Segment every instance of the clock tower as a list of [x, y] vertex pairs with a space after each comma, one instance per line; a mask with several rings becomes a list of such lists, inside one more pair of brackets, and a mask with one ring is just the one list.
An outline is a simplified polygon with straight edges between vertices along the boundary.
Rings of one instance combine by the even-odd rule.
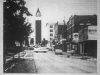
[[41, 28], [41, 13], [38, 7], [35, 17], [36, 15], [35, 26], [35, 30], [36, 28], [35, 34], [35, 38], [36, 42], [34, 43], [39, 44], [41, 43], [41, 31], [42, 33]]

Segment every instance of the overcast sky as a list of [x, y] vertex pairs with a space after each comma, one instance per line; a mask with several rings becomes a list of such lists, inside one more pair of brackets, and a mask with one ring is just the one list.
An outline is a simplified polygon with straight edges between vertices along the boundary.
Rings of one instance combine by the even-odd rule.
[[62, 23], [64, 18], [65, 15], [65, 17], [66, 23], [71, 15], [76, 15], [74, 14], [79, 15], [90, 15], [97, 14], [97, 0], [26, 0], [26, 4], [27, 2], [26, 6], [30, 12], [31, 14], [32, 12], [33, 16], [29, 18], [29, 21], [33, 24], [33, 28], [34, 28], [34, 24], [35, 16], [37, 9], [39, 8], [42, 15], [41, 19], [42, 21], [42, 25], [44, 29], [46, 23], [53, 23], [51, 22], [56, 23], [58, 21], [60, 23]]

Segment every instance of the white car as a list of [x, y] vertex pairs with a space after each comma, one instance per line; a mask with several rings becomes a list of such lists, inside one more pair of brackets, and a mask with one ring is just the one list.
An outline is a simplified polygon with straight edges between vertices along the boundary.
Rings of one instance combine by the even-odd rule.
[[49, 51], [46, 49], [36, 48], [35, 47], [34, 52], [39, 53], [37, 52], [42, 52], [45, 53]]
[[55, 49], [55, 54], [61, 54], [62, 56], [63, 52], [61, 49], [60, 49]]

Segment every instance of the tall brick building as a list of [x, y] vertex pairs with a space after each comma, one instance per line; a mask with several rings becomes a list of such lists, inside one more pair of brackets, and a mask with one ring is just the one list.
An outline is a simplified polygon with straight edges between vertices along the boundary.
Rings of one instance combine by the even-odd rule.
[[41, 42], [41, 21], [40, 16], [41, 18], [41, 13], [39, 9], [39, 7], [36, 13], [37, 20], [36, 18], [35, 23], [35, 30], [36, 28], [35, 34], [35, 38], [36, 44], [40, 44]]

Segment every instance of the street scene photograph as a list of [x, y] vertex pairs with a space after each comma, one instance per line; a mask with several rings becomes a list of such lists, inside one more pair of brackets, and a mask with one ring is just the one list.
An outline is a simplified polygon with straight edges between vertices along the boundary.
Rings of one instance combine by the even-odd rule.
[[97, 12], [97, 0], [3, 0], [3, 73], [6, 74], [70, 74], [84, 74], [82, 73], [89, 74], [97, 74], [98, 69], [97, 62], [98, 51], [97, 48], [97, 31], [98, 25], [97, 21], [98, 17]]

